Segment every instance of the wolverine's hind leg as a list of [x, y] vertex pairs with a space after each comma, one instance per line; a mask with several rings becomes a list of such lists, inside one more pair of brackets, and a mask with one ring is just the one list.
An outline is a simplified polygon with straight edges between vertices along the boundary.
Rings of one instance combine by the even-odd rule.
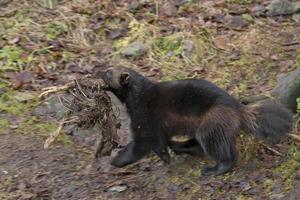
[[217, 163], [213, 166], [207, 166], [202, 170], [203, 175], [218, 175], [227, 172], [232, 169], [236, 162], [238, 156], [235, 145], [235, 136], [239, 129], [239, 119], [235, 112], [234, 112], [228, 108], [226, 109], [222, 108], [221, 110], [214, 111], [210, 111], [210, 112], [201, 125], [196, 134], [196, 139], [201, 145], [205, 154]]

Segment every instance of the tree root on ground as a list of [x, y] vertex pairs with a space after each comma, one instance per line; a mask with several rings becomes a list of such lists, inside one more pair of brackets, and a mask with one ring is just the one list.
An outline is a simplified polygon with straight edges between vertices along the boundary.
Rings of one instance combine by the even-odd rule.
[[93, 79], [90, 77], [84, 77], [84, 78], [68, 83], [65, 85], [57, 87], [52, 87], [44, 88], [39, 97], [43, 97], [50, 94], [60, 92], [69, 93], [71, 94], [71, 98], [60, 97], [60, 101], [67, 110], [64, 117], [61, 121], [57, 130], [51, 134], [45, 142], [44, 148], [48, 148], [53, 141], [60, 135], [65, 125], [75, 124], [78, 127], [87, 129], [95, 126], [99, 132], [99, 137], [95, 155], [97, 157], [106, 155], [110, 155], [111, 151], [117, 145], [115, 141], [117, 129], [117, 121], [112, 109], [111, 99], [104, 90], [106, 86], [103, 80], [99, 79]]

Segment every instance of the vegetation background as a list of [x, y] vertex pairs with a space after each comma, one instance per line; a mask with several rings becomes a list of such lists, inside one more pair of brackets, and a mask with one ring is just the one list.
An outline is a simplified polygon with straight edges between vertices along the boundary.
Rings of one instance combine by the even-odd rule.
[[[109, 66], [122, 65], [133, 68], [154, 80], [171, 80], [185, 78], [205, 78], [215, 83], [240, 99], [253, 95], [269, 95], [276, 84], [277, 76], [287, 74], [300, 66], [300, 7], [298, 1], [274, 0], [90, 0], [0, 0], [0, 7], [0, 199], [300, 199], [300, 142], [290, 140], [274, 146], [270, 146], [242, 133], [239, 139], [240, 161], [234, 171], [225, 175], [216, 177], [203, 177], [200, 173], [204, 163], [209, 161], [189, 156], [172, 156], [172, 164], [164, 167], [157, 157], [152, 155], [135, 164], [122, 169], [111, 168], [108, 156], [97, 160], [93, 159], [94, 143], [97, 130], [75, 130], [70, 127], [50, 149], [43, 150], [43, 143], [46, 137], [57, 128], [57, 121], [63, 116], [63, 109], [56, 97], [40, 100], [38, 95], [44, 87], [64, 84], [76, 78], [105, 69]], [[120, 114], [120, 119], [123, 123], [119, 133], [122, 137], [120, 143], [125, 143], [128, 139], [128, 121], [125, 114]], [[300, 104], [298, 99], [298, 113]]]

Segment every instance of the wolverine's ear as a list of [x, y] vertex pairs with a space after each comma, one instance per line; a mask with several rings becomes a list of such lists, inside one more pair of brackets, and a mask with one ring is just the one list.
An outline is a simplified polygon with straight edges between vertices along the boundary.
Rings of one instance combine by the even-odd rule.
[[120, 76], [120, 85], [127, 85], [129, 82], [130, 76], [128, 72], [122, 72]]

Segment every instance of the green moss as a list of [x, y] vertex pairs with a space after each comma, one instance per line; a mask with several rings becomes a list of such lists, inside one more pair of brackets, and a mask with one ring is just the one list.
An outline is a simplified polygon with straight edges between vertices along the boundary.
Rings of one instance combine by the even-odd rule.
[[253, 22], [254, 20], [254, 19], [251, 15], [247, 14], [243, 14], [242, 17], [244, 19], [249, 22]]
[[31, 108], [38, 104], [38, 99], [36, 98], [26, 101], [22, 102], [18, 101], [15, 95], [15, 92], [10, 90], [9, 91], [5, 93], [0, 96], [0, 112], [4, 112], [10, 114], [20, 116], [26, 116], [28, 113], [30, 108]]
[[5, 46], [1, 49], [0, 50], [0, 61], [2, 60], [4, 63], [5, 64], [0, 67], [0, 70], [19, 70], [26, 65], [25, 64], [31, 61], [31, 57], [29, 56], [22, 56], [24, 52], [20, 47], [14, 46]]
[[284, 179], [284, 181], [285, 189], [288, 190], [291, 188], [292, 184], [292, 180], [294, 173], [300, 170], [300, 149], [297, 147], [293, 145], [292, 144], [289, 148], [288, 152], [287, 161], [278, 166], [274, 171], [276, 173], [280, 173]]
[[200, 168], [193, 169], [189, 169], [187, 173], [188, 176], [191, 177], [196, 178], [200, 178], [202, 175], [202, 166], [198, 167]]
[[[8, 91], [0, 96], [0, 112], [3, 112], [7, 116], [20, 117], [21, 121], [17, 123], [18, 127], [14, 131], [14, 132], [23, 134], [27, 133], [44, 134], [48, 134], [56, 130], [57, 126], [54, 123], [42, 122], [35, 116], [32, 116], [31, 113], [32, 109], [39, 104], [39, 100], [36, 98], [27, 101], [21, 102], [17, 100], [16, 96], [16, 92], [8, 89]], [[9, 120], [5, 119], [0, 119], [0, 130], [4, 130], [10, 127]], [[0, 88], [6, 87], [4, 85], [0, 85]]]
[[154, 44], [160, 51], [161, 54], [167, 59], [173, 56], [175, 56], [181, 54], [183, 51], [182, 45], [183, 37], [182, 35], [173, 34], [168, 36], [157, 38]]
[[16, 35], [20, 33], [23, 34], [24, 28], [28, 28], [30, 25], [31, 20], [27, 15], [29, 11], [26, 11], [28, 10], [24, 8], [21, 10], [17, 10], [13, 16], [0, 18], [0, 36], [1, 38], [9, 40], [9, 39], [12, 35]]
[[300, 51], [297, 51], [296, 60], [296, 65], [300, 65]]
[[273, 187], [274, 187], [275, 184], [273, 180], [268, 178], [266, 179], [265, 179], [263, 184], [264, 190], [268, 193], [270, 193], [271, 192]]
[[0, 135], [2, 133], [9, 128], [10, 122], [9, 124], [9, 120], [5, 119], [0, 119]]
[[297, 113], [300, 114], [300, 97], [296, 99], [297, 105]]
[[50, 22], [47, 26], [45, 30], [46, 36], [47, 39], [49, 40], [53, 40], [55, 39], [60, 35], [66, 32], [67, 32], [68, 29], [66, 24], [62, 22], [54, 21], [56, 22]]
[[8, 194], [6, 193], [0, 192], [0, 200], [6, 200], [8, 196]]
[[71, 139], [68, 135], [64, 134], [60, 134], [60, 135], [57, 140], [60, 142], [61, 142], [65, 145], [72, 145], [73, 143]]

